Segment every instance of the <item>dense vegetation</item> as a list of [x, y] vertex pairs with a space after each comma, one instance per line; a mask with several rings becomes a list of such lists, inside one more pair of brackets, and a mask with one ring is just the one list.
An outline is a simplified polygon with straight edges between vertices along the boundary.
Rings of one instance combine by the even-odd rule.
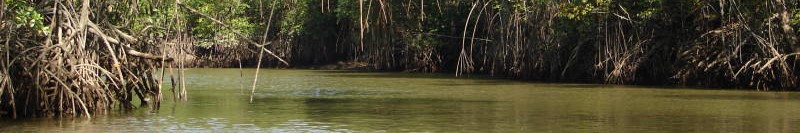
[[[539, 81], [590, 82], [623, 84], [685, 85], [768, 90], [796, 90], [800, 87], [798, 66], [800, 10], [797, 0], [768, 0], [764, 1], [742, 0], [634, 0], [630, 1], [592, 0], [551, 1], [547, 0], [313, 0], [129, 0], [111, 1], [3, 0], [0, 4], [0, 27], [2, 50], [0, 85], [0, 116], [46, 116], [58, 114], [89, 114], [109, 110], [113, 104], [129, 109], [135, 93], [143, 103], [159, 102], [165, 73], [185, 66], [226, 67], [268, 65], [279, 67], [321, 65], [342, 61], [363, 62], [377, 69], [428, 72], [452, 72], [459, 75], [476, 73]], [[181, 84], [179, 80], [170, 82], [181, 92]], [[180, 69], [174, 75], [181, 77]]]
[[[180, 31], [174, 26], [155, 24], [171, 22], [175, 25], [176, 21], [165, 19], [175, 13], [154, 12], [158, 9], [163, 10], [170, 6], [157, 6], [150, 2], [132, 3], [128, 1], [66, 1], [44, 0], [39, 1], [3, 0], [0, 4], [0, 21], [0, 28], [2, 47], [0, 51], [3, 56], [0, 65], [0, 117], [41, 117], [82, 115], [88, 117], [92, 114], [103, 114], [114, 108], [127, 109], [134, 108], [134, 99], [139, 99], [138, 103], [157, 108], [161, 99], [162, 81], [166, 71], [172, 75], [172, 66], [180, 65], [181, 61], [174, 63], [175, 58], [160, 55], [165, 50], [186, 47]], [[176, 88], [174, 79], [172, 92], [182, 99], [186, 89]], [[161, 74], [153, 74], [160, 69]], [[164, 66], [171, 67], [167, 71]]]
[[[344, 60], [349, 61], [365, 62], [380, 70], [397, 70], [431, 72], [453, 72], [459, 75], [478, 73], [541, 81], [594, 82], [619, 84], [692, 85], [733, 88], [749, 88], [765, 90], [793, 90], [798, 87], [796, 53], [800, 48], [797, 39], [797, 30], [800, 25], [800, 11], [796, 0], [745, 1], [699, 0], [665, 1], [659, 0], [618, 1], [604, 0], [542, 1], [513, 0], [509, 1], [491, 0], [462, 1], [456, 0], [422, 0], [418, 1], [372, 0], [357, 1], [311, 0], [249, 1], [232, 2], [208, 0], [195, 3], [202, 11], [225, 21], [251, 38], [271, 42], [270, 48], [296, 66], [326, 64]], [[208, 27], [216, 26], [200, 18], [192, 29], [195, 40], [228, 40], [225, 32], [209, 32]], [[244, 44], [231, 40], [211, 44], [215, 46], [223, 44], [233, 45]], [[222, 65], [235, 66], [236, 62], [227, 62]], [[227, 3], [232, 5], [210, 4], [206, 3]], [[219, 56], [219, 54], [200, 54], [208, 56]], [[208, 8], [201, 5], [215, 5]]]

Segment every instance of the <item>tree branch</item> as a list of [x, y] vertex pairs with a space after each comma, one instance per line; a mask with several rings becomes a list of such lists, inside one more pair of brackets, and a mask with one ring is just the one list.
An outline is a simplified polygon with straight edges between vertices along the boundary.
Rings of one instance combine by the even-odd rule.
[[[121, 44], [120, 41], [103, 33], [97, 25], [90, 21], [89, 20], [87, 24], [90, 32], [93, 33], [98, 36], [110, 43], [116, 44], [120, 44], [124, 48], [126, 53], [130, 55], [142, 58], [154, 60], [162, 60], [167, 61], [169, 62], [175, 60], [172, 58], [168, 57], [164, 57], [147, 53], [140, 52], [136, 50], [128, 45]], [[121, 31], [114, 29], [117, 34], [118, 34], [128, 41], [136, 41], [137, 39], [129, 35], [125, 34]]]
[[275, 54], [271, 51], [265, 48], [265, 46], [269, 45], [270, 43], [261, 44], [257, 43], [235, 29], [221, 21], [218, 20], [210, 16], [200, 12], [195, 9], [188, 6], [182, 3], [178, 3], [178, 4], [181, 8], [186, 9], [191, 13], [199, 15], [205, 18], [210, 20], [215, 23], [224, 27], [229, 30], [230, 30], [237, 36], [238, 36], [244, 40], [248, 43], [256, 46], [259, 47], [266, 52], [271, 56], [272, 56], [282, 63], [288, 66], [291, 66], [285, 60]]

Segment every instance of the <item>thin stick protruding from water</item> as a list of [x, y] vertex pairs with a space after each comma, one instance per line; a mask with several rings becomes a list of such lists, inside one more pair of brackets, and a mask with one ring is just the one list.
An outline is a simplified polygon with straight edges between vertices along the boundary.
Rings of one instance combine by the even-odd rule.
[[[257, 85], [258, 77], [262, 61], [262, 57], [264, 52], [271, 52], [265, 48], [264, 45], [262, 45], [260, 48], [259, 53], [258, 62], [254, 78], [254, 80], [251, 92], [250, 99], [250, 103], [254, 103], [253, 99], [255, 91], [255, 89]], [[267, 22], [267, 26], [264, 32], [261, 43], [262, 44], [266, 44], [267, 38], [271, 23], [272, 18], [274, 13], [275, 5], [277, 3], [273, 2], [271, 6], [271, 9], [268, 21]], [[284, 60], [283, 63], [287, 64], [288, 65]], [[277, 59], [281, 60], [280, 58]]]

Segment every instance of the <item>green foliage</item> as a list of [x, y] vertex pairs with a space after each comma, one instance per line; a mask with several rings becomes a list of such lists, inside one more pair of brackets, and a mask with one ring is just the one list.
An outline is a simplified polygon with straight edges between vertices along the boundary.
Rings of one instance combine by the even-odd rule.
[[[116, 14], [111, 16], [119, 16], [118, 21], [111, 21], [118, 23], [114, 25], [123, 25], [128, 22], [132, 31], [139, 31], [143, 30], [147, 27], [153, 26], [160, 27], [173, 27], [171, 28], [181, 27], [181, 25], [173, 22], [176, 17], [184, 17], [182, 12], [178, 10], [173, 0], [166, 0], [154, 2], [154, 1], [141, 0], [133, 7], [127, 3], [121, 2], [117, 3], [109, 13]], [[151, 30], [150, 34], [166, 34], [167, 29], [159, 28], [151, 28], [148, 29]], [[129, 13], [126, 11], [133, 11], [136, 13]], [[128, 19], [133, 18], [135, 19]]]
[[427, 36], [423, 34], [416, 34], [412, 37], [408, 39], [411, 39], [408, 41], [411, 47], [417, 49], [425, 49], [438, 48], [444, 45], [444, 44], [445, 43], [440, 40], [430, 36]]
[[336, 16], [340, 22], [347, 21], [358, 20], [358, 16], [359, 14], [358, 9], [358, 5], [357, 0], [338, 0], [336, 4], [337, 9], [336, 7], [334, 10], [334, 14], [335, 12]]
[[42, 14], [38, 11], [31, 5], [25, 1], [17, 0], [3, 0], [8, 6], [7, 10], [13, 11], [13, 19], [16, 24], [17, 28], [29, 28], [37, 31], [38, 33], [43, 34], [49, 33], [50, 28], [44, 25], [44, 18]]
[[[253, 16], [246, 14], [246, 10], [251, 8], [248, 3], [237, 0], [195, 0], [184, 3], [206, 14], [229, 25], [235, 30], [246, 35], [246, 33], [253, 33], [257, 25], [249, 21]], [[191, 24], [191, 30], [194, 37], [198, 40], [198, 44], [202, 46], [207, 46], [217, 44], [238, 44], [239, 39], [233, 31], [224, 28], [210, 20], [196, 15], [195, 13], [187, 17]]]
[[578, 2], [568, 3], [560, 3], [559, 6], [562, 7], [558, 14], [561, 17], [571, 20], [579, 21], [587, 19], [592, 13], [597, 12], [607, 12], [609, 8], [611, 2], [607, 0], [600, 0], [592, 1], [586, 0], [582, 0]]
[[287, 3], [291, 7], [285, 10], [284, 18], [279, 22], [280, 33], [290, 38], [297, 36], [303, 32], [305, 23], [309, 17], [308, 1], [305, 0], [301, 1], [294, 1]]
[[660, 7], [662, 1], [660, 0], [643, 0], [645, 1], [636, 2], [631, 9], [637, 18], [643, 20], [652, 19], [656, 13], [660, 12], [661, 8]]
[[[686, 47], [695, 45], [686, 42], [699, 42], [695, 38], [713, 37], [734, 38], [745, 41], [741, 44], [762, 42], [758, 40], [747, 40], [749, 35], [727, 36], [736, 32], [716, 35], [717, 31], [707, 31], [728, 28], [743, 28], [736, 26], [742, 25], [754, 34], [775, 32], [762, 29], [772, 24], [777, 6], [772, 3], [754, 0], [715, 1], [693, 0], [672, 1], [662, 0], [569, 0], [565, 1], [541, 0], [485, 0], [481, 1], [447, 0], [408, 1], [404, 0], [185, 0], [184, 4], [232, 27], [233, 31], [197, 14], [189, 14], [175, 6], [175, 0], [142, 0], [138, 1], [106, 1], [117, 5], [109, 7], [108, 14], [98, 15], [100, 19], [110, 19], [111, 25], [129, 28], [133, 31], [140, 31], [150, 26], [157, 34], [190, 31], [196, 45], [202, 46], [221, 45], [240, 45], [239, 39], [260, 40], [264, 33], [278, 36], [265, 41], [279, 41], [269, 47], [290, 58], [315, 58], [308, 61], [367, 58], [367, 62], [391, 66], [402, 66], [402, 59], [395, 58], [413, 57], [421, 51], [436, 51], [443, 59], [444, 64], [461, 64], [461, 60], [482, 58], [489, 61], [475, 62], [477, 66], [503, 66], [481, 70], [519, 75], [531, 73], [537, 75], [570, 75], [563, 65], [582, 67], [573, 69], [595, 69], [591, 76], [609, 74], [600, 71], [622, 70], [623, 74], [635, 74], [640, 70], [656, 69], [660, 76], [683, 66], [675, 65], [670, 68], [648, 68], [644, 66], [628, 65], [612, 68], [613, 63], [649, 63], [665, 60], [673, 62], [648, 64], [654, 66], [675, 64], [682, 55], [671, 55]], [[42, 8], [34, 7], [29, 0], [3, 0], [9, 7], [6, 12], [12, 14], [13, 22], [28, 32], [35, 31], [43, 32], [49, 30]], [[790, 22], [795, 29], [800, 29], [800, 11], [795, 4], [789, 2]], [[770, 58], [750, 51], [766, 51], [747, 47], [741, 51], [755, 53], [753, 57]], [[475, 36], [483, 41], [469, 41], [469, 52], [461, 42]], [[603, 58], [623, 59], [619, 60], [595, 61]], [[712, 56], [698, 56], [698, 59], [708, 59]], [[274, 8], [273, 18], [269, 20], [270, 12]], [[727, 43], [719, 46], [732, 46], [736, 43]], [[542, 64], [556, 64], [549, 68]], [[733, 61], [733, 65], [746, 63]], [[312, 57], [310, 56], [330, 56], [342, 57]], [[243, 33], [244, 39], [235, 32]], [[593, 67], [585, 64], [598, 64]], [[496, 62], [491, 59], [503, 59]], [[720, 62], [732, 62], [726, 59]], [[579, 71], [576, 75], [585, 74]]]

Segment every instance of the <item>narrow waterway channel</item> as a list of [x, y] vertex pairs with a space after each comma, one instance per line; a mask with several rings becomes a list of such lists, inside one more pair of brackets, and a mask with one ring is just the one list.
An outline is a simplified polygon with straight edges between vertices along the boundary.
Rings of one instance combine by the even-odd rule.
[[714, 90], [578, 84], [545, 84], [483, 78], [459, 78], [446, 74], [381, 73], [350, 71], [290, 70], [262, 70], [253, 105], [248, 102], [253, 69], [244, 69], [245, 77], [240, 77], [239, 69], [191, 69], [186, 71], [189, 100], [184, 102], [173, 102], [168, 89], [163, 91], [166, 97], [160, 110], [154, 112], [144, 107], [127, 113], [115, 112], [105, 116], [97, 116], [91, 120], [79, 118], [61, 119], [44, 118], [0, 121], [0, 131], [73, 132], [141, 131], [156, 132], [248, 132], [252, 131], [263, 132], [800, 132], [800, 92], [766, 92], [727, 90]]

